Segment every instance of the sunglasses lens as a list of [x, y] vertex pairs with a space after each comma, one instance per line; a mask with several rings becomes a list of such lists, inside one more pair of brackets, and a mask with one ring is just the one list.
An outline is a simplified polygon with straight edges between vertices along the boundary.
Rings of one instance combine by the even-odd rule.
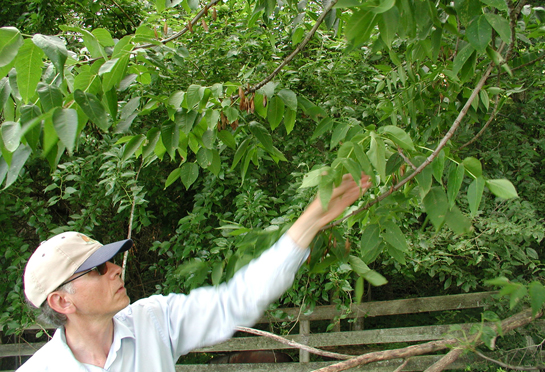
[[104, 264], [99, 265], [96, 267], [99, 274], [101, 275], [105, 275], [108, 269], [107, 267], [107, 263], [102, 263]]

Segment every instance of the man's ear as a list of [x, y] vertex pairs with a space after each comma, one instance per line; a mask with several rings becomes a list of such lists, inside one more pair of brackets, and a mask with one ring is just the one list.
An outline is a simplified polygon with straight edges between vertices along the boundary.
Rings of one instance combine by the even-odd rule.
[[67, 314], [74, 313], [75, 309], [74, 305], [71, 300], [69, 294], [65, 292], [56, 291], [49, 294], [46, 300], [51, 308], [57, 312], [63, 314]]

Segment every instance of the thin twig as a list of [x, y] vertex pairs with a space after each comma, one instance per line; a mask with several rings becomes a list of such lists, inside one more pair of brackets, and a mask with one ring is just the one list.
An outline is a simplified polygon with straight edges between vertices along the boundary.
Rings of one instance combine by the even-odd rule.
[[[330, 10], [331, 10], [338, 0], [332, 0], [328, 7], [323, 10], [323, 11], [316, 21], [315, 25], [313, 27], [302, 41], [298, 45], [292, 53], [282, 61], [278, 67], [268, 76], [263, 80], [247, 90], [244, 94], [249, 94], [256, 91], [265, 85], [273, 79], [287, 64], [293, 60], [295, 56], [301, 52], [312, 38]], [[236, 94], [231, 97], [232, 101], [236, 100], [239, 96]]]
[[476, 350], [473, 350], [474, 353], [480, 357], [486, 360], [494, 363], [499, 365], [504, 368], [516, 370], [526, 371], [535, 370], [540, 370], [545, 369], [545, 365], [538, 366], [532, 367], [533, 366], [528, 367], [522, 366], [515, 366], [507, 364], [489, 357]]
[[406, 358], [401, 365], [396, 368], [393, 372], [401, 372], [406, 365], [408, 364], [409, 360], [409, 358]]
[[372, 201], [366, 204], [364, 207], [360, 208], [344, 217], [322, 228], [321, 231], [325, 230], [338, 225], [342, 223], [343, 221], [368, 209], [372, 206], [378, 203], [399, 189], [404, 185], [411, 180], [435, 159], [443, 148], [453, 135], [458, 128], [462, 120], [467, 113], [472, 103], [477, 96], [484, 85], [494, 67], [494, 63], [491, 63], [473, 91], [471, 95], [455, 120], [453, 124], [431, 155], [412, 173], [392, 187], [386, 192], [382, 194]]
[[[136, 202], [136, 195], [135, 193], [133, 200], [129, 221], [128, 232], [127, 239], [131, 239], [132, 235], [132, 228], [134, 217], [134, 213]], [[123, 257], [122, 270], [121, 277], [122, 281], [125, 281], [126, 267], [128, 258], [129, 250], [125, 251]], [[143, 157], [139, 168], [135, 178], [135, 181], [137, 181], [141, 170], [142, 170], [144, 162], [144, 161]]]
[[258, 330], [252, 328], [242, 327], [238, 326], [235, 330], [273, 339], [283, 344], [299, 349], [307, 351], [314, 354], [326, 357], [345, 360], [350, 359], [355, 357], [352, 355], [342, 354], [330, 352], [322, 350], [292, 341], [285, 338], [269, 332]]
[[111, 0], [121, 11], [131, 23], [135, 29], [138, 28], [138, 27], [131, 17], [127, 14], [125, 10], [115, 1], [117, 0]]
[[470, 145], [476, 141], [484, 132], [491, 123], [495, 118], [499, 104], [500, 99], [497, 95], [493, 111], [490, 117], [481, 130], [469, 141], [456, 150], [458, 151]]
[[399, 146], [398, 148], [398, 152], [399, 154], [407, 164], [409, 164], [412, 169], [414, 170], [418, 169], [417, 168], [406, 156], [403, 152], [401, 148]]
[[423, 372], [438, 372], [442, 371], [451, 364], [458, 359], [460, 355], [464, 352], [465, 348], [454, 348], [432, 365]]

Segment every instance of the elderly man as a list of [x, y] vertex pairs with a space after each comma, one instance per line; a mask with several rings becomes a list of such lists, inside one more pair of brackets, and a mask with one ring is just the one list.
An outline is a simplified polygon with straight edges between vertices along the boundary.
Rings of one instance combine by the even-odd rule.
[[259, 257], [237, 272], [230, 281], [217, 287], [205, 287], [194, 290], [188, 295], [174, 294], [144, 298], [131, 305], [121, 278], [121, 268], [109, 261], [117, 253], [128, 250], [133, 242], [128, 240], [102, 245], [82, 234], [74, 232], [62, 233], [41, 244], [30, 258], [25, 270], [24, 282], [27, 299], [31, 304], [42, 309], [42, 313], [59, 327], [53, 338], [20, 368], [20, 372], [33, 371], [77, 372], [81, 371], [174, 372], [177, 359], [193, 349], [221, 342], [232, 336], [237, 326], [249, 326], [259, 319], [266, 307], [291, 286], [296, 272], [308, 255], [308, 246], [319, 230], [337, 217], [371, 186], [368, 176], [362, 175], [359, 186], [350, 175], [345, 175], [340, 186], [334, 189], [328, 208], [325, 212], [318, 199], [314, 200], [281, 239]]

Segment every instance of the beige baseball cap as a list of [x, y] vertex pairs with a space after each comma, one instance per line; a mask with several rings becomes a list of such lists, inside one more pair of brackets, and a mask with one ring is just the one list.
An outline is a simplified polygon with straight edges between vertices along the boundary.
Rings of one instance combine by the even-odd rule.
[[27, 298], [35, 307], [40, 307], [50, 293], [57, 289], [61, 284], [70, 278], [73, 274], [85, 271], [97, 266], [109, 260], [116, 254], [130, 249], [134, 243], [129, 239], [104, 245], [79, 232], [64, 232], [53, 237], [46, 241], [41, 243], [32, 255], [26, 265], [24, 276], [24, 290]]

